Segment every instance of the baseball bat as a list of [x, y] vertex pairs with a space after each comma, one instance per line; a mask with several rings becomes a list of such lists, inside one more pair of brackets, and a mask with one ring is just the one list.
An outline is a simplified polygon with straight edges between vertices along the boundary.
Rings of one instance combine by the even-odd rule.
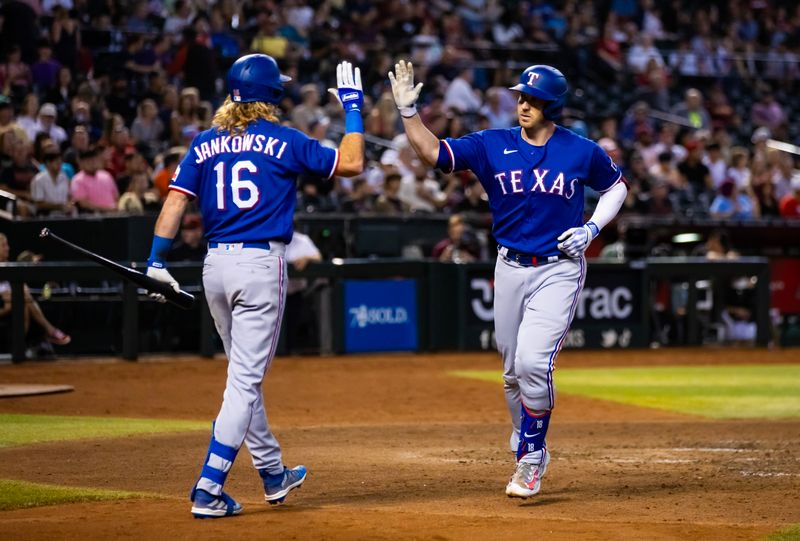
[[168, 283], [157, 280], [132, 268], [127, 267], [110, 260], [64, 239], [55, 234], [47, 228], [43, 228], [40, 234], [40, 238], [50, 239], [63, 245], [75, 252], [109, 269], [129, 281], [151, 292], [162, 294], [166, 300], [184, 309], [190, 309], [194, 304], [196, 297], [182, 290], [176, 292]]

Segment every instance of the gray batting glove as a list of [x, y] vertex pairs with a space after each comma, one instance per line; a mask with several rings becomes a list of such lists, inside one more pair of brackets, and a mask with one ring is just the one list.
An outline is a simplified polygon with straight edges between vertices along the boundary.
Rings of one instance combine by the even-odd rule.
[[569, 257], [574, 258], [581, 256], [594, 238], [591, 229], [586, 225], [576, 228], [571, 228], [565, 231], [559, 236], [557, 240], [562, 241], [556, 247], [564, 253]]
[[402, 116], [406, 118], [411, 118], [417, 113], [415, 104], [423, 87], [423, 83], [414, 84], [414, 77], [413, 64], [410, 62], [406, 63], [404, 60], [400, 60], [395, 66], [395, 72], [389, 72], [388, 75], [390, 81], [395, 102]]
[[[146, 273], [147, 276], [162, 282], [168, 283], [176, 292], [180, 291], [179, 283], [175, 279], [164, 267], [160, 267], [148, 266]], [[164, 295], [159, 293], [149, 292], [148, 297], [161, 303], [165, 303], [166, 299]]]

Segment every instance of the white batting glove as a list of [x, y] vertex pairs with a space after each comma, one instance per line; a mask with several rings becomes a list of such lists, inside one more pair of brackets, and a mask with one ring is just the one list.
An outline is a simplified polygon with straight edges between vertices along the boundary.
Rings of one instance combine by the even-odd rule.
[[574, 258], [581, 256], [588, 247], [591, 242], [596, 236], [599, 231], [593, 222], [587, 222], [587, 224], [577, 228], [571, 228], [565, 231], [559, 236], [557, 240], [561, 241], [556, 247], [564, 253], [569, 257]]
[[[177, 292], [181, 290], [178, 282], [167, 270], [166, 268], [162, 267], [148, 266], [146, 273], [147, 276], [168, 284]], [[161, 303], [165, 303], [166, 299], [163, 294], [151, 292], [147, 296]]]
[[338, 64], [336, 69], [337, 77], [337, 88], [328, 88], [328, 92], [334, 96], [346, 112], [353, 111], [361, 111], [363, 106], [364, 98], [360, 69], [356, 66], [355, 70], [350, 62], [344, 61]]
[[423, 84], [421, 82], [414, 86], [414, 77], [413, 64], [410, 62], [406, 63], [404, 60], [400, 60], [395, 66], [395, 72], [389, 72], [388, 75], [390, 81], [395, 102], [402, 116], [406, 118], [411, 118], [417, 113], [415, 104], [420, 94]]

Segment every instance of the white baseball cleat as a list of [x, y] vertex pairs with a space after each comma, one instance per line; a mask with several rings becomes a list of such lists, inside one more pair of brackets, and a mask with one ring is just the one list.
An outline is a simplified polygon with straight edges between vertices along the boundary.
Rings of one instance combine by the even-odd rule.
[[541, 480], [545, 473], [550, 460], [550, 455], [549, 451], [545, 450], [544, 460], [539, 465], [521, 461], [517, 463], [517, 467], [506, 488], [506, 495], [509, 497], [528, 498], [538, 493], [541, 486]]

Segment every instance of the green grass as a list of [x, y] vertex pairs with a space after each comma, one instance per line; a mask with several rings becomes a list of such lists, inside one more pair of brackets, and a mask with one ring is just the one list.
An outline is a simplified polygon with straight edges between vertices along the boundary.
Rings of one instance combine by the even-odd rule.
[[796, 541], [800, 540], [800, 525], [796, 525], [773, 533], [763, 538], [762, 541]]
[[135, 435], [200, 430], [209, 430], [209, 421], [198, 421], [101, 417], [61, 416], [14, 414], [0, 414], [0, 448], [36, 443], [85, 439], [122, 437]]
[[[648, 407], [718, 419], [743, 418], [800, 418], [800, 364], [765, 365], [679, 366], [573, 369], [556, 369], [555, 382], [559, 393], [573, 394], [631, 405]], [[458, 371], [452, 375], [502, 383], [502, 374], [498, 371]]]
[[59, 504], [129, 499], [136, 498], [153, 498], [158, 496], [153, 494], [97, 489], [92, 488], [59, 486], [39, 484], [20, 481], [0, 479], [0, 511], [5, 511], [15, 509], [36, 507]]

